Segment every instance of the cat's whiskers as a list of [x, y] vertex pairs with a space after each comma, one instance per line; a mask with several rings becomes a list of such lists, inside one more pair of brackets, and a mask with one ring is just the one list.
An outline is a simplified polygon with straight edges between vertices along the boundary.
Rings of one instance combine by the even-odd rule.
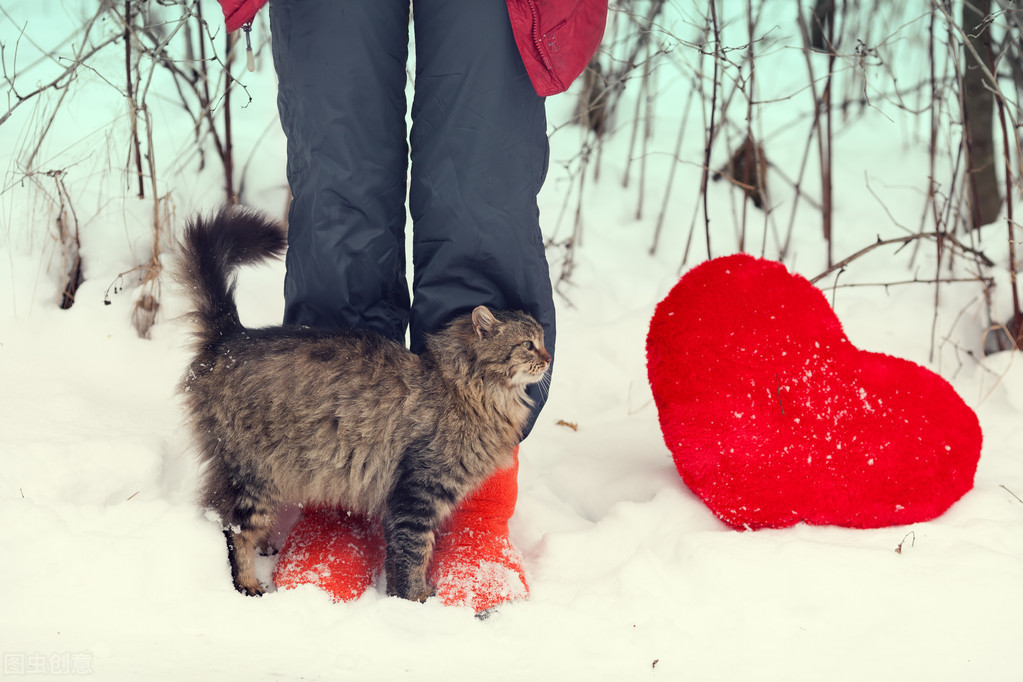
[[538, 389], [544, 401], [545, 401], [549, 395], [551, 379], [551, 375], [546, 370], [541, 378], [537, 383]]

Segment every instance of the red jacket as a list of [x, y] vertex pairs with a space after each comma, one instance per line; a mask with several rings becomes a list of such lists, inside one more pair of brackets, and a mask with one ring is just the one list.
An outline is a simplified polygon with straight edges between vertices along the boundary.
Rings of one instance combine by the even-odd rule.
[[[506, 0], [516, 42], [533, 85], [539, 95], [547, 96], [563, 92], [585, 68], [601, 41], [605, 27], [608, 0]], [[267, 0], [219, 0], [224, 12], [228, 31], [233, 31], [250, 22]]]

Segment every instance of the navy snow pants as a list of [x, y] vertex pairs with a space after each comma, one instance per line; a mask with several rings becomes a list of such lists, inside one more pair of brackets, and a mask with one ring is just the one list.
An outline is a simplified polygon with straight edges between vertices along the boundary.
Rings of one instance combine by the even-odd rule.
[[[424, 336], [479, 305], [530, 312], [544, 327], [548, 352], [555, 353], [554, 304], [535, 200], [547, 172], [548, 154], [544, 101], [533, 89], [514, 42], [505, 0], [413, 0], [416, 67], [411, 133], [407, 138], [405, 89], [410, 0], [270, 0], [273, 55], [279, 81], [278, 109], [287, 141], [287, 172], [292, 191], [285, 286], [285, 323], [323, 327], [372, 329], [400, 341], [408, 328], [412, 351], [422, 351]], [[413, 225], [413, 294], [410, 302], [405, 270], [406, 191]], [[530, 428], [546, 397], [535, 385], [530, 390], [536, 402]]]

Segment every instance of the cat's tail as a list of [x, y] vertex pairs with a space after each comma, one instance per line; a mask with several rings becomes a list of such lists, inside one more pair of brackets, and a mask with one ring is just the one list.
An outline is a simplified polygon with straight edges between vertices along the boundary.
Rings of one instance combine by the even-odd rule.
[[235, 270], [240, 266], [279, 256], [284, 252], [287, 242], [285, 230], [281, 225], [258, 212], [238, 207], [225, 207], [212, 216], [198, 216], [187, 223], [178, 248], [175, 278], [184, 287], [194, 306], [193, 316], [201, 336], [216, 336], [241, 327], [234, 296]]

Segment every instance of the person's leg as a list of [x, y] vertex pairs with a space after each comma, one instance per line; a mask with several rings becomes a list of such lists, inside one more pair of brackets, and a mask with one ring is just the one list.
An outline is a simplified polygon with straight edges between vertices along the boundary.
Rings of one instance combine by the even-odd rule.
[[405, 81], [408, 46], [408, 1], [394, 0], [272, 0], [270, 9], [273, 55], [279, 81], [278, 101], [281, 123], [287, 138], [287, 173], [293, 196], [289, 217], [289, 244], [285, 285], [285, 323], [334, 328], [343, 327], [368, 328], [402, 341], [407, 327], [409, 300], [405, 276], [404, 237], [407, 165]]
[[[514, 43], [505, 0], [479, 0], [469, 3], [446, 0], [415, 0], [413, 7], [416, 44], [416, 92], [412, 110], [410, 210], [413, 221], [414, 274], [411, 331], [412, 350], [421, 349], [424, 335], [480, 304], [500, 309], [521, 309], [535, 316], [544, 328], [546, 349], [553, 354], [555, 342], [553, 297], [541, 233], [536, 198], [546, 174], [548, 157], [544, 100], [535, 93]], [[442, 602], [483, 611], [529, 594], [521, 556], [508, 540], [508, 525], [517, 497], [517, 466], [500, 472], [460, 504], [437, 537], [430, 577]], [[546, 396], [542, 390], [532, 390], [536, 403], [530, 427]]]
[[[409, 6], [407, 0], [271, 0], [270, 12], [274, 62], [278, 73], [280, 118], [287, 137], [288, 177], [293, 194], [289, 218], [289, 244], [285, 285], [285, 323], [334, 328], [349, 327], [372, 329], [396, 340], [403, 340], [408, 321], [409, 299], [405, 276], [404, 237], [407, 161], [405, 89]], [[313, 583], [339, 601], [360, 597], [382, 567], [383, 547], [378, 528], [364, 519], [333, 508], [310, 510], [290, 531], [277, 560], [273, 581], [283, 589]]]
[[[469, 3], [452, 0], [415, 0], [413, 7], [416, 44], [416, 88], [412, 111], [410, 210], [414, 225], [413, 246], [414, 270], [411, 341], [413, 351], [422, 349], [423, 335], [481, 304], [501, 309], [520, 309], [533, 315], [544, 326], [546, 349], [555, 355], [554, 306], [536, 199], [546, 174], [548, 154], [544, 100], [535, 93], [513, 38], [505, 0], [479, 0]], [[547, 396], [534, 386], [535, 416]]]

